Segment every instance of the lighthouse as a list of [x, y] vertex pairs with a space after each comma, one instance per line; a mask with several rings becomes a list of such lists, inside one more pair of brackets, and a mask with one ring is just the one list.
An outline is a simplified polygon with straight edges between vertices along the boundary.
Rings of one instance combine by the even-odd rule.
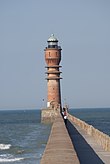
[[41, 122], [45, 123], [48, 122], [52, 122], [54, 121], [57, 116], [58, 118], [59, 112], [61, 112], [61, 94], [60, 83], [60, 79], [63, 79], [60, 77], [61, 71], [60, 73], [60, 68], [61, 66], [59, 65], [61, 60], [61, 48], [58, 44], [58, 40], [57, 39], [54, 35], [55, 34], [51, 34], [47, 41], [47, 47], [44, 49], [45, 53], [46, 71], [47, 89], [47, 104], [46, 108], [43, 108], [41, 114]]
[[59, 65], [61, 60], [61, 50], [62, 50], [60, 46], [58, 45], [58, 41], [56, 37], [55, 38], [54, 34], [51, 34], [51, 35], [47, 41], [47, 45], [48, 44], [44, 51], [45, 51], [45, 57], [47, 72], [46, 71], [47, 77], [46, 76], [47, 84], [47, 108], [54, 107], [60, 105], [61, 107], [61, 96], [60, 83], [60, 79], [63, 79], [60, 76], [61, 73], [59, 69], [60, 69], [61, 66]]

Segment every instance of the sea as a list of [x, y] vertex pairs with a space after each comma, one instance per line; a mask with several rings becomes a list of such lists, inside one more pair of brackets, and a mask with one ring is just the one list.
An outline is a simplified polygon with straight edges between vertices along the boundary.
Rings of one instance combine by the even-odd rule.
[[[31, 109], [29, 110], [0, 110], [0, 164], [40, 164], [40, 161], [45, 148], [47, 143], [51, 128], [52, 124], [45, 124], [41, 123], [41, 110], [37, 109]], [[92, 108], [84, 109], [69, 109], [69, 113], [83, 120], [92, 125], [96, 128], [100, 130], [109, 135], [110, 135], [110, 108], [96, 108], [90, 109]]]
[[41, 111], [36, 109], [37, 110], [4, 110], [0, 111], [0, 164], [39, 164], [47, 142], [49, 134], [50, 134], [51, 124], [42, 124], [41, 121]]

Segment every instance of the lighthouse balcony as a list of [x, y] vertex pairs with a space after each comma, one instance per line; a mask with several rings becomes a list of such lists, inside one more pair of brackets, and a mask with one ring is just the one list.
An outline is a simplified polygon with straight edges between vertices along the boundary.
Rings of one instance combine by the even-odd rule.
[[63, 66], [56, 65], [52, 65], [50, 66], [45, 66], [45, 68], [59, 68]]
[[48, 45], [48, 47], [45, 47], [44, 52], [45, 50], [46, 49], [55, 49], [62, 50], [61, 47], [62, 46], [54, 45]]
[[47, 77], [46, 80], [59, 80], [63, 78], [60, 77]]
[[58, 71], [48, 71], [44, 73], [49, 74], [59, 74], [63, 72]]

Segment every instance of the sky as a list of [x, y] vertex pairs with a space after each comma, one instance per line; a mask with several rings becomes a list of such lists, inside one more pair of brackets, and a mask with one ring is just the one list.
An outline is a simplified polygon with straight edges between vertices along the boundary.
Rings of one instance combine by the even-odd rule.
[[62, 72], [61, 77], [63, 78], [61, 81], [61, 86], [62, 104], [67, 103], [70, 108], [85, 108], [110, 107], [110, 0], [33, 0], [0, 0], [0, 109], [40, 109], [46, 105], [47, 99], [47, 81], [45, 80], [46, 76], [46, 65], [44, 57], [44, 50], [47, 45], [47, 40], [53, 32], [55, 36], [59, 41], [59, 44], [62, 48], [62, 57], [60, 65], [63, 67], [60, 69]]

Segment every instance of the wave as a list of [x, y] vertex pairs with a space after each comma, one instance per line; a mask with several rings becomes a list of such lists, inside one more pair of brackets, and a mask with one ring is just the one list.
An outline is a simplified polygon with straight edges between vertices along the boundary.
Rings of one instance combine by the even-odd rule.
[[4, 154], [0, 155], [0, 163], [7, 162], [13, 162], [23, 160], [25, 158], [14, 158], [14, 156], [10, 154]]
[[4, 158], [0, 158], [0, 162], [13, 162], [23, 160], [25, 158], [16, 158], [10, 159]]
[[11, 145], [12, 144], [0, 144], [0, 150], [5, 150], [10, 149]]

